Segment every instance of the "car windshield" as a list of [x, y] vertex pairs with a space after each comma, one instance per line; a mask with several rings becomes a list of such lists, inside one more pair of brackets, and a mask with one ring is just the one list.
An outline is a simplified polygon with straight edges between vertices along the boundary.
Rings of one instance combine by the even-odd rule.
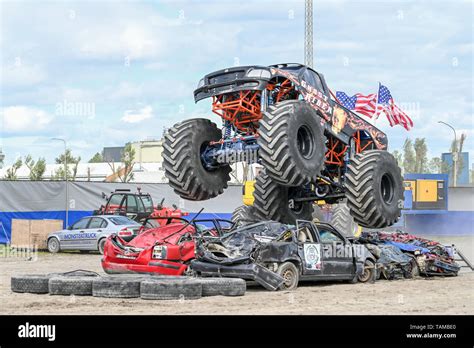
[[140, 224], [124, 216], [117, 216], [113, 217], [110, 217], [109, 219], [113, 224], [118, 225], [140, 225]]
[[153, 202], [151, 196], [141, 196], [142, 201], [144, 205], [146, 213], [147, 212], [152, 213], [154, 208], [153, 207]]

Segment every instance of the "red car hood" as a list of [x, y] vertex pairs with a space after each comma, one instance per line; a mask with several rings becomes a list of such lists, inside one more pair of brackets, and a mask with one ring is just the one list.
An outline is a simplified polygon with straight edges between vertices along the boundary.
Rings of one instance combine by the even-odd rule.
[[172, 223], [167, 225], [149, 229], [143, 232], [133, 239], [133, 240], [126, 244], [128, 246], [142, 248], [150, 247], [157, 243], [177, 244], [178, 241], [181, 236], [187, 233], [194, 234], [195, 230], [193, 226], [189, 225], [185, 227], [182, 222], [178, 223]]

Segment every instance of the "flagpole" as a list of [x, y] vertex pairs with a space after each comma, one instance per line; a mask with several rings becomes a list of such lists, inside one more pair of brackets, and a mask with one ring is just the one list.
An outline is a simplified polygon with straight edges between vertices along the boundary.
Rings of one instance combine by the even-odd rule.
[[378, 101], [380, 86], [380, 81], [379, 84], [376, 95], [376, 101], [375, 110], [374, 121], [373, 125], [376, 126], [377, 120], [379, 116], [378, 113]]

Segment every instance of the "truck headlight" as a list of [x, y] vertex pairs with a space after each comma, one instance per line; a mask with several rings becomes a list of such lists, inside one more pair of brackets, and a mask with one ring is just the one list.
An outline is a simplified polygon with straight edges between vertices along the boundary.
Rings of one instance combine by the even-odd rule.
[[197, 88], [199, 88], [203, 86], [204, 86], [205, 82], [203, 77], [198, 83]]
[[155, 259], [166, 259], [167, 255], [167, 248], [166, 246], [158, 245], [156, 246], [154, 246], [152, 253], [152, 258]]
[[264, 78], [268, 78], [268, 80], [271, 76], [271, 74], [269, 70], [263, 69], [252, 69], [247, 73], [247, 77]]

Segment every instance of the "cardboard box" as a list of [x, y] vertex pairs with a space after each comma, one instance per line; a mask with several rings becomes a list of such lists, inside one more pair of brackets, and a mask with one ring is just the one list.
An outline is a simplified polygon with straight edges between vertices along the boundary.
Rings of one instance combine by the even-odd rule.
[[49, 233], [63, 229], [63, 220], [34, 220], [16, 219], [12, 219], [12, 235], [11, 246], [16, 247], [27, 247], [31, 249], [36, 248], [39, 250], [47, 250], [47, 237]]

